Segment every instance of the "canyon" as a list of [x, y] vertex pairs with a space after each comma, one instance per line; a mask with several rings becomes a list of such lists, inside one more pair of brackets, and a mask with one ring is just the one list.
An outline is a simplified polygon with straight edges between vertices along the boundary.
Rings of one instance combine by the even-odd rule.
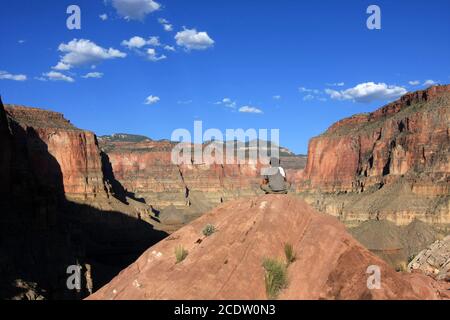
[[[98, 137], [92, 132], [77, 128], [60, 113], [16, 105], [3, 105], [0, 100], [0, 232], [0, 273], [4, 275], [0, 281], [0, 297], [11, 299], [81, 299], [96, 291], [133, 262], [153, 245], [165, 247], [178, 232], [203, 223], [220, 210], [222, 216], [234, 216], [234, 211], [248, 214], [250, 220], [259, 216], [254, 207], [255, 201], [259, 203], [262, 162], [249, 161], [239, 164], [172, 164], [171, 153], [175, 143], [167, 140], [156, 141], [144, 136], [121, 134]], [[310, 140], [308, 156], [296, 155], [287, 149], [280, 147], [281, 164], [286, 170], [291, 187], [289, 200], [298, 214], [310, 216], [312, 220], [323, 221], [303, 201], [319, 212], [334, 216], [340, 223], [324, 219], [324, 228], [329, 225], [356, 250], [347, 257], [363, 256], [365, 261], [376, 259], [374, 253], [399, 270], [424, 248], [448, 234], [450, 223], [449, 161], [450, 149], [450, 85], [410, 93], [372, 113], [357, 115], [334, 124], [323, 134]], [[395, 297], [418, 297], [401, 276], [389, 271], [393, 283], [401, 283], [401, 289], [372, 298]], [[66, 268], [71, 265], [82, 266], [82, 289], [75, 291], [67, 289], [65, 282], [67, 278]], [[342, 280], [339, 275], [347, 274], [352, 266], [336, 253], [320, 252], [345, 263], [326, 278]], [[330, 284], [336, 294], [321, 293], [325, 298], [373, 297], [362, 288], [342, 295]], [[287, 221], [302, 224], [282, 211], [278, 220], [266, 221], [261, 227], [269, 232], [269, 225], [276, 230]], [[290, 209], [277, 198], [268, 197], [271, 208]], [[372, 252], [367, 252], [340, 228], [343, 222], [353, 237]], [[227, 222], [223, 228], [241, 230], [236, 216], [236, 223]], [[243, 143], [234, 145], [248, 152], [249, 146]], [[251, 269], [261, 275], [254, 260]], [[310, 297], [306, 293], [302, 296], [288, 295], [284, 298]], [[318, 248], [309, 247], [312, 254], [319, 254]], [[258, 297], [263, 298], [263, 290], [258, 286]], [[240, 210], [249, 203], [253, 205], [252, 209]], [[423, 278], [417, 283], [429, 283], [428, 279]], [[318, 247], [323, 239], [314, 238]], [[175, 289], [169, 296], [177, 295]]]

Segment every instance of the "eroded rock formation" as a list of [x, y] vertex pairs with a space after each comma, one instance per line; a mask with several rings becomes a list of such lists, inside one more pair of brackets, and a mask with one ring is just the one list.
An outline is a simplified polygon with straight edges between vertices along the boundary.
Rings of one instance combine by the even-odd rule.
[[[0, 210], [1, 214], [0, 223], [0, 298], [24, 298], [29, 299], [56, 298], [63, 299], [82, 298], [103, 284], [129, 263], [147, 247], [163, 238], [167, 234], [155, 230], [149, 223], [151, 208], [141, 203], [124, 203], [113, 197], [112, 184], [104, 177], [101, 153], [94, 134], [74, 127], [58, 113], [18, 106], [4, 106], [0, 101]], [[66, 269], [72, 265], [80, 266], [82, 287], [78, 290], [69, 290], [66, 284], [68, 276]]]
[[[266, 195], [249, 200], [243, 199], [228, 202], [184, 227], [148, 250], [134, 263], [122, 272], [107, 285], [88, 298], [91, 299], [240, 299], [266, 299], [265, 272], [262, 265], [266, 257], [285, 261], [284, 252], [285, 244], [291, 244], [296, 258], [287, 268], [288, 285], [279, 294], [279, 299], [439, 299], [450, 296], [445, 285], [421, 274], [397, 273], [383, 261], [368, 251], [348, 234], [343, 224], [333, 217], [317, 213], [303, 201], [295, 197], [275, 195]], [[381, 283], [378, 289], [368, 289], [368, 266], [377, 266], [381, 272]], [[174, 250], [181, 247], [189, 254], [178, 264]], [[210, 223], [217, 231], [208, 237], [201, 231]]]
[[307, 165], [304, 171], [298, 178], [297, 190], [303, 193], [304, 198], [321, 210], [339, 217], [350, 224], [370, 219], [388, 219], [399, 224], [407, 224], [416, 218], [435, 224], [450, 224], [450, 85], [432, 87], [426, 90], [409, 93], [398, 100], [372, 113], [357, 115], [334, 124], [328, 131], [310, 141]]
[[450, 235], [445, 238], [437, 241], [432, 244], [427, 248], [422, 251], [412, 260], [408, 266], [408, 271], [413, 272], [419, 270], [422, 272], [439, 280], [445, 280], [450, 282]]

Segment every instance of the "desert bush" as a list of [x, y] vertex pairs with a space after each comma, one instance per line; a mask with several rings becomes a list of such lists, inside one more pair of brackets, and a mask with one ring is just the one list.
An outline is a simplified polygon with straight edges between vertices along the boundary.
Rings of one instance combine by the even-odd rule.
[[216, 229], [214, 225], [210, 224], [209, 224], [205, 226], [202, 232], [204, 236], [208, 237], [215, 233], [216, 231]]
[[296, 259], [295, 253], [292, 245], [288, 243], [286, 243], [284, 247], [284, 249], [286, 260], [288, 265], [294, 262]]
[[177, 263], [177, 264], [181, 262], [187, 257], [188, 253], [188, 251], [181, 245], [180, 245], [175, 248], [175, 255]]
[[286, 264], [280, 261], [273, 259], [265, 259], [263, 263], [263, 267], [265, 270], [265, 280], [266, 292], [269, 299], [276, 299], [278, 296], [281, 290], [287, 287], [287, 269]]

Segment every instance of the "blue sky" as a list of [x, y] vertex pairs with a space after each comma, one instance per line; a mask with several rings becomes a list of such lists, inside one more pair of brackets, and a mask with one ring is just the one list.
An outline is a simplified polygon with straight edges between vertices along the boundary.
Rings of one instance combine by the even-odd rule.
[[[280, 128], [281, 144], [298, 153], [306, 153], [309, 139], [327, 129], [333, 122], [356, 113], [371, 111], [406, 92], [423, 88], [435, 82], [445, 84], [450, 82], [450, 2], [446, 0], [408, 1], [366, 1], [362, 0], [332, 1], [193, 0], [189, 1], [171, 0], [48, 0], [44, 1], [4, 0], [0, 2], [0, 26], [2, 33], [0, 56], [0, 92], [5, 102], [40, 107], [61, 112], [78, 127], [94, 131], [99, 135], [121, 132], [143, 134], [155, 139], [169, 138], [176, 128], [193, 129], [193, 120], [202, 120], [204, 128], [234, 129], [239, 128]], [[67, 6], [75, 4], [81, 8], [81, 30], [70, 30], [66, 28]], [[366, 26], [367, 6], [377, 4], [381, 10], [381, 30], [369, 30]]]

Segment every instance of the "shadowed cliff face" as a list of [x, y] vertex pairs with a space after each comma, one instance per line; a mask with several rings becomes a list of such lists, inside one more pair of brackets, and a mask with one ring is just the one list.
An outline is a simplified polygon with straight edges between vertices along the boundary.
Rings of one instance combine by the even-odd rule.
[[396, 101], [370, 114], [358, 115], [338, 122], [322, 135], [311, 140], [306, 168], [297, 180], [297, 190], [304, 193], [305, 198], [321, 210], [341, 217], [343, 221], [356, 221], [387, 218], [399, 224], [407, 224], [415, 218], [434, 224], [450, 224], [450, 196], [450, 85], [432, 87], [426, 90], [408, 94]]
[[[104, 182], [100, 153], [93, 135], [71, 127], [56, 114], [41, 113], [37, 110], [7, 108], [7, 113], [0, 102], [0, 146], [2, 151], [0, 159], [0, 213], [0, 275], [0, 298], [36, 299], [41, 297], [55, 299], [65, 299], [82, 298], [105, 283], [137, 257], [147, 247], [165, 237], [165, 233], [154, 229], [144, 218], [110, 195]], [[82, 288], [79, 292], [68, 290], [66, 284], [67, 277], [66, 268], [71, 265], [82, 266]]]

